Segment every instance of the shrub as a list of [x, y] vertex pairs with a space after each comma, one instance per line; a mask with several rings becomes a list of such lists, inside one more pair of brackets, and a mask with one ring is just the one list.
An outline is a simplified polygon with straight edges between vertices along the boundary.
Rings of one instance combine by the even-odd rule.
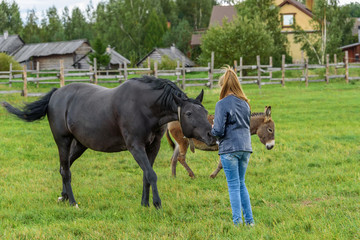
[[4, 53], [0, 53], [0, 71], [9, 71], [10, 65], [11, 62], [12, 64], [12, 69], [15, 70], [22, 70], [22, 66], [16, 61], [12, 58], [14, 57], [8, 55]]

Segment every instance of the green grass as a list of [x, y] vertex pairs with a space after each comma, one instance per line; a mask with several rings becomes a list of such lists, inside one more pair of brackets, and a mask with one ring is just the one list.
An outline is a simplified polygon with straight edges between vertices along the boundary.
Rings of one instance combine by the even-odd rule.
[[[360, 83], [346, 84], [341, 80], [329, 83], [310, 83], [308, 88], [304, 83], [286, 83], [285, 88], [278, 85], [263, 86], [260, 90], [256, 85], [243, 85], [244, 89], [251, 101], [253, 112], [263, 111], [266, 104], [272, 106], [272, 116], [276, 125], [276, 144], [273, 150], [267, 151], [256, 136], [252, 137], [253, 151], [247, 173], [247, 186], [250, 193], [256, 228], [234, 227], [231, 220], [231, 212], [225, 176], [222, 170], [216, 179], [210, 179], [209, 175], [217, 166], [218, 157], [216, 152], [204, 152], [197, 150], [194, 154], [189, 151], [186, 160], [197, 176], [191, 180], [180, 163], [177, 169], [177, 178], [171, 178], [170, 159], [172, 152], [164, 138], [154, 168], [158, 176], [158, 186], [163, 205], [162, 210], [156, 210], [153, 206], [146, 208], [140, 206], [142, 187], [142, 172], [130, 154], [126, 152], [107, 154], [88, 150], [72, 167], [72, 185], [76, 199], [79, 203], [80, 209], [56, 202], [62, 188], [57, 149], [50, 132], [47, 120], [31, 123], [25, 123], [10, 116], [1, 107], [0, 117], [0, 239], [360, 239], [360, 233], [360, 167], [360, 110]], [[205, 89], [204, 105], [212, 114], [219, 94], [219, 89]], [[24, 98], [14, 95], [0, 95], [0, 101], [7, 101], [19, 106], [24, 101], [32, 101], [37, 98]], [[202, 88], [186, 88], [189, 97], [196, 97]], [[38, 91], [43, 92], [51, 89], [42, 85]], [[8, 86], [0, 86], [0, 90], [8, 89]]]

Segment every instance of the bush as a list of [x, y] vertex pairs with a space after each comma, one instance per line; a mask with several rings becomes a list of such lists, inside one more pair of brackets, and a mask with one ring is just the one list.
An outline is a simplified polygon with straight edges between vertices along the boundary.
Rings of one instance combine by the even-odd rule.
[[12, 69], [15, 70], [22, 70], [22, 66], [10, 56], [4, 53], [0, 53], [0, 71], [9, 71], [10, 65], [11, 62], [12, 64]]
[[[177, 61], [170, 59], [167, 55], [166, 57], [165, 55], [161, 57], [161, 61], [162, 62], [158, 63], [158, 70], [175, 70], [177, 66]], [[150, 67], [153, 71], [154, 69], [154, 64], [155, 60], [153, 59], [151, 59], [150, 62]]]

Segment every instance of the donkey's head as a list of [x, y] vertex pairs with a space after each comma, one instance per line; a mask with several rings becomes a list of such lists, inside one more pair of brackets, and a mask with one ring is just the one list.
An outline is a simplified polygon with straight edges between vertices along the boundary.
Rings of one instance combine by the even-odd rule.
[[256, 133], [258, 136], [260, 140], [266, 147], [269, 150], [273, 148], [275, 144], [275, 125], [271, 117], [271, 106], [265, 106], [264, 117], [260, 119], [262, 120], [256, 121], [258, 126], [257, 125]]
[[185, 100], [178, 97], [174, 94], [174, 99], [177, 104], [178, 108], [178, 120], [180, 123], [184, 136], [188, 138], [194, 138], [205, 143], [210, 146], [216, 144], [216, 139], [211, 133], [212, 128], [210, 123], [208, 122], [207, 117], [208, 113], [201, 103], [203, 99], [204, 92], [203, 89], [199, 95], [198, 95], [196, 99], [189, 99]]

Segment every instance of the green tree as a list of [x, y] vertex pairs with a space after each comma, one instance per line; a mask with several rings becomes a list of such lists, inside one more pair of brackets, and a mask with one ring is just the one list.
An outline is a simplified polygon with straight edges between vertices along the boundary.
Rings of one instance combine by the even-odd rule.
[[250, 20], [256, 21], [256, 19], [261, 19], [261, 21], [265, 23], [265, 29], [271, 36], [274, 41], [274, 48], [271, 54], [275, 65], [281, 65], [281, 57], [283, 54], [287, 54], [286, 48], [287, 46], [287, 40], [286, 35], [281, 33], [281, 24], [279, 16], [279, 8], [274, 5], [274, 0], [246, 0], [238, 5], [237, 4], [238, 16], [246, 16]]
[[38, 17], [37, 17], [34, 9], [28, 11], [25, 25], [21, 34], [21, 36], [25, 43], [36, 43], [40, 42], [40, 32], [41, 30], [38, 25]]
[[161, 16], [159, 17], [157, 12], [154, 10], [152, 10], [148, 18], [147, 22], [144, 26], [145, 33], [144, 40], [144, 47], [146, 51], [150, 51], [155, 47], [161, 47], [163, 44], [162, 38], [167, 29], [165, 17]]
[[266, 23], [260, 20], [260, 18], [250, 19], [246, 17], [239, 16], [229, 23], [224, 20], [222, 28], [219, 26], [211, 27], [202, 38], [202, 43], [201, 47], [202, 51], [200, 58], [201, 62], [205, 64], [210, 61], [211, 53], [213, 50], [215, 54], [215, 67], [221, 67], [226, 64], [233, 65], [233, 61], [242, 56], [245, 63], [248, 64], [255, 64], [257, 55], [261, 55], [261, 58], [268, 59], [275, 49], [274, 41], [270, 33], [266, 29]]
[[60, 18], [57, 12], [57, 10], [55, 6], [54, 6], [47, 9], [46, 14], [46, 18], [43, 18], [41, 22], [41, 38], [43, 42], [46, 42], [61, 41], [65, 40], [64, 29]]
[[20, 33], [22, 29], [22, 21], [20, 15], [19, 7], [15, 1], [14, 0], [11, 4], [6, 1], [2, 0], [0, 4], [0, 31], [1, 33], [5, 31], [6, 30], [11, 34], [20, 34]]
[[352, 17], [356, 18], [360, 18], [360, 3], [353, 2], [349, 4], [343, 6], [342, 8], [344, 8], [349, 12], [349, 16]]
[[192, 33], [192, 29], [190, 25], [187, 21], [187, 20], [183, 19], [176, 27], [172, 27], [170, 31], [166, 32], [163, 38], [164, 45], [166, 46], [170, 46], [174, 43], [177, 48], [184, 53], [188, 52]]
[[110, 56], [107, 52], [106, 49], [107, 46], [103, 43], [101, 39], [97, 38], [94, 43], [92, 48], [93, 48], [94, 51], [87, 56], [89, 56], [90, 64], [90, 65], [94, 66], [94, 58], [96, 58], [97, 65], [97, 69], [99, 69], [102, 67], [106, 68], [109, 65], [111, 57]]
[[63, 11], [63, 20], [64, 32], [66, 40], [80, 39], [84, 38], [89, 39], [91, 35], [91, 30], [90, 25], [86, 20], [86, 19], [81, 10], [77, 7], [75, 7], [72, 11], [71, 16], [69, 15], [69, 11], [67, 7], [65, 7]]
[[338, 7], [338, 0], [318, 0], [315, 4], [313, 11], [313, 21], [311, 23], [316, 32], [312, 34], [307, 34], [298, 26], [295, 27], [296, 32], [295, 41], [301, 44], [302, 48], [306, 53], [309, 58], [309, 62], [315, 62], [320, 64], [324, 64], [326, 53], [331, 55], [336, 54], [341, 56], [342, 54], [340, 47], [351, 43], [353, 39], [351, 30], [354, 23], [354, 19], [348, 18], [349, 14], [348, 9]]
[[202, 28], [207, 28], [208, 26], [213, 6], [217, 4], [215, 0], [176, 0], [176, 2], [178, 13], [178, 17], [181, 19], [186, 19], [192, 27], [196, 30]]

